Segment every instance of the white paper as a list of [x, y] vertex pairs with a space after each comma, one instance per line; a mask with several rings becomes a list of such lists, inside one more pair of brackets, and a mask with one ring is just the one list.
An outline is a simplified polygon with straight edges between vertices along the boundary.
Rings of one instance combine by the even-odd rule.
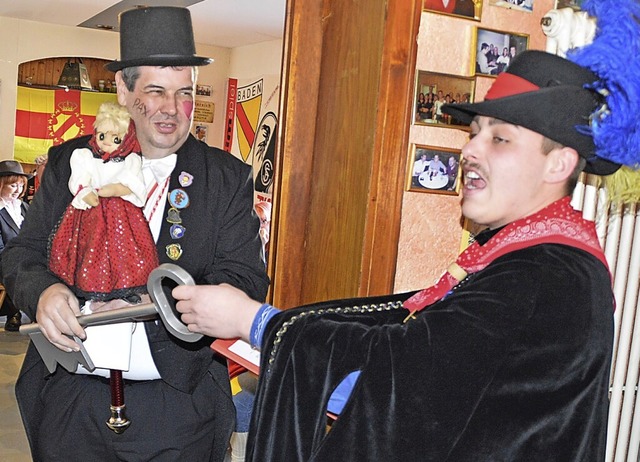
[[238, 340], [229, 346], [229, 351], [234, 353], [250, 362], [259, 367], [260, 365], [260, 351], [252, 348], [249, 343], [242, 340]]
[[124, 322], [120, 323], [86, 327], [85, 330], [87, 337], [83, 344], [96, 368], [112, 369], [116, 369], [125, 371], [129, 370], [131, 354], [132, 334], [133, 322]]

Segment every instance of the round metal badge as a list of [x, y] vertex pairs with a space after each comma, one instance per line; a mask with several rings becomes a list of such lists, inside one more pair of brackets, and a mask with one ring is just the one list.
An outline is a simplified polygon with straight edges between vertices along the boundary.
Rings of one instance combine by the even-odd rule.
[[170, 259], [175, 261], [179, 259], [182, 255], [183, 251], [180, 245], [181, 244], [170, 244], [166, 246], [166, 253], [167, 255]]
[[183, 209], [189, 206], [190, 200], [188, 194], [183, 189], [177, 188], [179, 189], [172, 190], [169, 194], [168, 199], [171, 206], [177, 209]]

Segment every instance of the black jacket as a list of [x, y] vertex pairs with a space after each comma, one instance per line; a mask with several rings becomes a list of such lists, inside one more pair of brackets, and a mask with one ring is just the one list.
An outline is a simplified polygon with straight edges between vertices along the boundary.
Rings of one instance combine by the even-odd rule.
[[[8, 212], [5, 207], [0, 210], [0, 254], [3, 250], [8, 242], [18, 235], [20, 229]], [[23, 217], [25, 217], [29, 208], [29, 204], [23, 201], [21, 204], [21, 213]]]
[[[209, 147], [190, 136], [177, 153], [177, 163], [170, 180], [169, 191], [182, 187], [188, 193], [192, 203], [180, 212], [186, 235], [179, 241], [184, 253], [178, 261], [170, 260], [165, 250], [173, 241], [169, 233], [170, 223], [164, 220], [157, 244], [159, 263], [176, 263], [189, 272], [198, 284], [228, 283], [241, 289], [254, 299], [264, 300], [269, 282], [260, 256], [261, 244], [258, 234], [260, 222], [255, 213], [246, 213], [253, 208], [253, 187], [251, 167], [224, 151]], [[46, 172], [21, 229], [20, 235], [11, 241], [3, 253], [2, 263], [4, 283], [16, 304], [33, 320], [35, 316], [38, 299], [44, 289], [60, 281], [47, 268], [47, 248], [49, 235], [73, 198], [67, 185], [70, 174], [70, 156], [75, 148], [86, 146], [88, 137], [81, 137], [51, 149]], [[228, 388], [228, 372], [224, 363], [216, 361], [210, 348], [211, 338], [205, 338], [194, 344], [180, 341], [170, 335], [161, 322], [147, 321], [145, 325], [153, 359], [162, 378], [169, 385], [183, 392], [190, 393], [209, 370], [223, 388]], [[30, 344], [16, 387], [16, 393], [28, 435], [38, 430], [29, 426], [31, 421], [37, 422], [38, 400], [33, 398], [44, 385], [47, 371], [34, 347]], [[179, 176], [183, 172], [193, 175], [193, 182], [188, 188], [180, 185]], [[162, 216], [167, 214], [168, 202]]]

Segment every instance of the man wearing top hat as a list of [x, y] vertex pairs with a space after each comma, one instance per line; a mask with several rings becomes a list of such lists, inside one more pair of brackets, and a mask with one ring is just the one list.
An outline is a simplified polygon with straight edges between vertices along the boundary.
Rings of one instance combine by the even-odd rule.
[[[186, 8], [150, 7], [127, 11], [120, 16], [120, 59], [106, 66], [115, 73], [118, 102], [127, 107], [136, 126], [148, 196], [144, 211], [156, 243], [160, 263], [175, 263], [190, 273], [198, 284], [228, 283], [255, 299], [264, 299], [269, 284], [261, 257], [258, 219], [253, 212], [253, 189], [251, 167], [226, 152], [197, 141], [189, 132], [192, 119], [197, 66], [207, 65], [211, 60], [196, 55], [190, 15]], [[74, 374], [61, 367], [49, 375], [35, 348], [30, 345], [15, 389], [34, 460], [102, 460], [223, 461], [235, 418], [226, 364], [213, 356], [210, 337], [191, 345], [171, 336], [160, 321], [133, 322], [130, 333], [111, 342], [131, 342], [129, 370], [123, 370], [129, 427], [119, 435], [107, 428], [109, 395], [108, 370], [98, 367], [91, 373], [80, 366]], [[47, 241], [72, 197], [68, 190], [71, 152], [87, 145], [88, 135], [50, 149], [47, 170], [20, 235], [7, 248], [3, 256], [4, 283], [31, 320], [38, 322], [45, 337], [63, 351], [77, 350], [80, 346], [68, 336], [91, 339], [91, 328], [83, 329], [76, 319], [84, 302], [47, 270]], [[109, 340], [97, 347], [109, 351]]]
[[[600, 461], [605, 457], [609, 379], [612, 350], [614, 301], [611, 277], [594, 225], [571, 207], [570, 196], [581, 171], [608, 176], [623, 164], [638, 165], [638, 140], [637, 100], [629, 100], [630, 110], [619, 112], [625, 94], [583, 65], [540, 51], [525, 51], [496, 79], [483, 102], [445, 105], [442, 111], [470, 125], [471, 137], [462, 149], [463, 165], [462, 214], [487, 229], [459, 256], [434, 286], [412, 293], [322, 302], [284, 311], [253, 300], [229, 285], [178, 287], [172, 291], [183, 320], [191, 330], [222, 338], [242, 337], [261, 350], [261, 374], [252, 416], [246, 460], [259, 461], [470, 461]], [[624, 147], [612, 150], [600, 140], [609, 122], [629, 135]], [[327, 410], [339, 415], [327, 434]], [[629, 62], [640, 63], [637, 50], [630, 50]], [[627, 124], [616, 123], [631, 114]]]

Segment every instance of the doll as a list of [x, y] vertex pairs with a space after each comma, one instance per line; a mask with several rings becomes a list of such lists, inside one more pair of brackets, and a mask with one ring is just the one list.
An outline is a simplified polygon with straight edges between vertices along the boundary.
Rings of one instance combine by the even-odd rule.
[[115, 299], [123, 299], [129, 302], [139, 302], [141, 293], [146, 293], [147, 276], [159, 264], [154, 241], [142, 209], [146, 201], [146, 189], [141, 170], [142, 160], [134, 126], [125, 107], [108, 101], [100, 106], [94, 125], [94, 133], [89, 142], [89, 147], [75, 149], [70, 158], [71, 172], [69, 187], [74, 197], [50, 238], [49, 257], [50, 270], [72, 289], [79, 298], [95, 301], [107, 301]]

